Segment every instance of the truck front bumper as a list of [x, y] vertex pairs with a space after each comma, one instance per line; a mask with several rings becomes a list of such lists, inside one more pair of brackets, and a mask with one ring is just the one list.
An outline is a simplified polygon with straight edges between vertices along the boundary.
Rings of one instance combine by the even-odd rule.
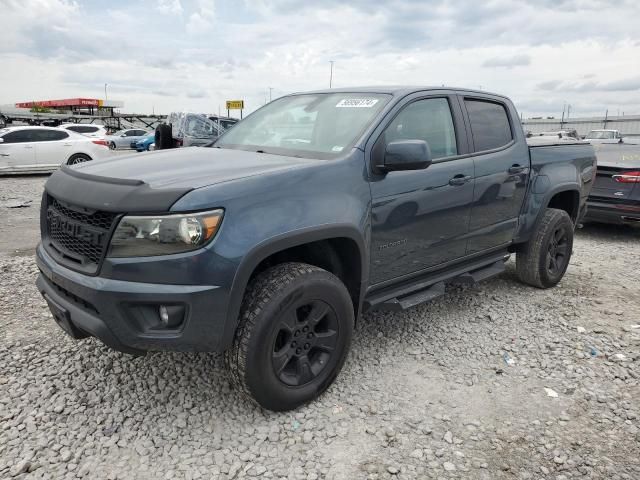
[[36, 259], [40, 274], [35, 284], [47, 302], [57, 324], [74, 338], [96, 337], [111, 348], [130, 354], [141, 354], [149, 350], [198, 351], [221, 351], [228, 303], [228, 292], [223, 288], [213, 285], [175, 285], [126, 281], [86, 275], [68, 269], [55, 262], [40, 244], [36, 252]]

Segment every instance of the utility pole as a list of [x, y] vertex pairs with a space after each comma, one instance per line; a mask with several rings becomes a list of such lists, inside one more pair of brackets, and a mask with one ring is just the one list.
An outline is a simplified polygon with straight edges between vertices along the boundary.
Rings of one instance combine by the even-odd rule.
[[104, 85], [105, 101], [106, 103], [107, 99], [107, 85], [109, 84], [105, 83]]
[[272, 90], [275, 88], [271, 87], [268, 87], [269, 91], [269, 102], [273, 101], [272, 100]]
[[333, 71], [334, 61], [332, 60], [329, 61], [330, 65], [330, 75], [329, 88], [332, 88], [332, 83]]

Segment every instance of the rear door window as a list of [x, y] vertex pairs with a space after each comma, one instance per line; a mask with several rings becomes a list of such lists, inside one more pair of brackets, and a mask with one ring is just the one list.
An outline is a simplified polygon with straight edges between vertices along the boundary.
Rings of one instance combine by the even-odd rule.
[[501, 103], [483, 100], [465, 98], [464, 103], [469, 116], [475, 149], [476, 152], [495, 149], [502, 147], [508, 144], [512, 141], [513, 137], [508, 115], [505, 106]]
[[69, 134], [65, 132], [52, 130], [36, 130], [35, 133], [36, 141], [56, 141], [65, 139], [69, 137]]

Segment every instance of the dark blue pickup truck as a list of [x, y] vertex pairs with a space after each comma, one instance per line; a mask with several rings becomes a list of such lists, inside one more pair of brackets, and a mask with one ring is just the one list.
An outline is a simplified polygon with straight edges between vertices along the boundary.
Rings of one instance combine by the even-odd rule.
[[441, 88], [389, 88], [377, 87], [322, 91], [285, 96], [264, 106], [223, 135], [211, 148], [187, 148], [157, 152], [135, 160], [125, 157], [61, 168], [46, 182], [41, 215], [42, 242], [37, 249], [38, 286], [59, 325], [74, 338], [95, 336], [114, 349], [137, 355], [149, 350], [222, 351], [234, 383], [266, 409], [289, 410], [316, 397], [333, 382], [346, 359], [355, 323], [362, 312], [375, 308], [402, 310], [442, 295], [450, 283], [473, 283], [502, 272], [508, 255], [515, 252], [517, 273], [521, 281], [542, 289], [557, 285], [566, 271], [572, 250], [574, 226], [581, 218], [597, 170], [593, 146], [583, 143], [528, 147], [513, 104], [503, 96], [476, 91]]

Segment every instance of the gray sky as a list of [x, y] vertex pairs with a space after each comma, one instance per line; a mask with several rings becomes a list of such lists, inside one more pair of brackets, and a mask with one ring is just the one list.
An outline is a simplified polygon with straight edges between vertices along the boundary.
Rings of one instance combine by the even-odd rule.
[[564, 102], [571, 104], [572, 116], [610, 113], [640, 114], [640, 2], [634, 0], [445, 1], [412, 0], [380, 2], [359, 0], [345, 1], [268, 0], [222, 1], [186, 0], [109, 1], [87, 0], [0, 0], [0, 103], [73, 97], [104, 98], [104, 83], [108, 83], [108, 98], [125, 101], [125, 112], [164, 113], [174, 110], [217, 112], [227, 99], [245, 99], [248, 112], [264, 104], [270, 86], [275, 97], [291, 92], [329, 87], [329, 60], [335, 60], [334, 87], [387, 84], [442, 85], [479, 88], [509, 95], [526, 117], [538, 115], [561, 115]]

